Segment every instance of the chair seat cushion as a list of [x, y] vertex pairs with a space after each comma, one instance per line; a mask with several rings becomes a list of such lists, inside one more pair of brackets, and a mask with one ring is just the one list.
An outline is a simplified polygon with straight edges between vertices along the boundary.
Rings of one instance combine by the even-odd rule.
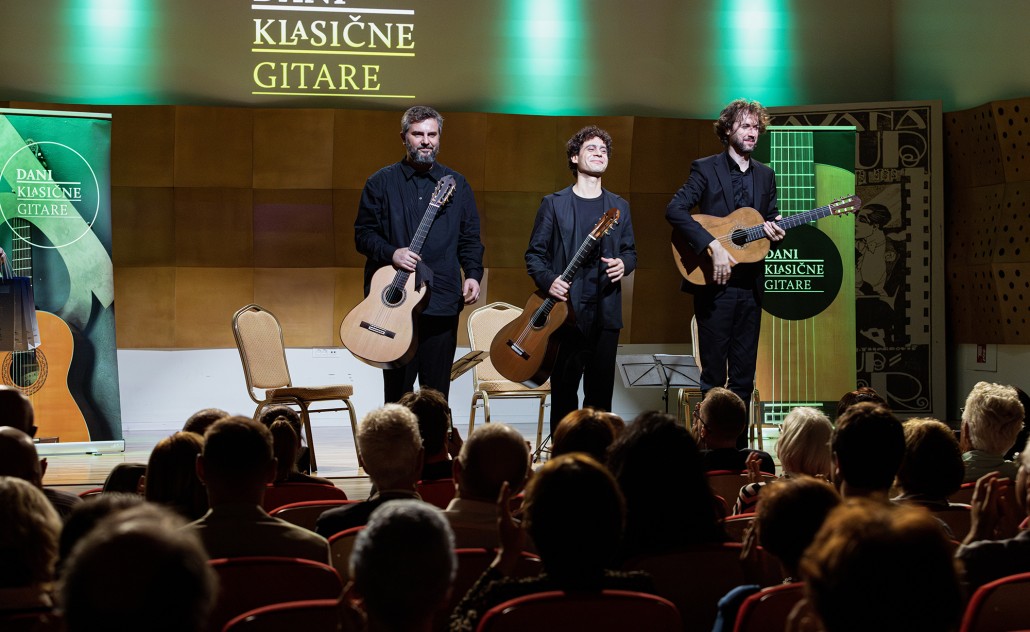
[[271, 389], [266, 392], [266, 396], [273, 399], [294, 397], [309, 401], [318, 401], [348, 398], [352, 396], [354, 390], [352, 385], [337, 385], [333, 386], [303, 387], [286, 387]]
[[504, 380], [490, 380], [482, 381], [477, 382], [479, 390], [489, 393], [508, 392], [512, 391], [519, 392], [524, 391], [528, 394], [540, 391], [549, 391], [549, 382], [537, 388], [532, 389], [520, 383]]

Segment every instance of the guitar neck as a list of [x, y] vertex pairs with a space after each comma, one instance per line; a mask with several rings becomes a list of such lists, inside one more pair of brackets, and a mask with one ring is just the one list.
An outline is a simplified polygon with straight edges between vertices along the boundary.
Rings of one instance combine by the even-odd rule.
[[11, 264], [14, 275], [28, 277], [32, 284], [32, 261], [30, 239], [30, 224], [22, 218], [13, 217], [8, 222], [12, 230]]
[[408, 249], [416, 254], [420, 254], [428, 233], [439, 209], [440, 205], [434, 202], [430, 202]]
[[[775, 221], [775, 223], [786, 231], [798, 226], [826, 217], [832, 214], [831, 204], [822, 207], [799, 213]], [[745, 243], [749, 243], [757, 240], [766, 238], [763, 225], [751, 226], [745, 230], [746, 236]]]

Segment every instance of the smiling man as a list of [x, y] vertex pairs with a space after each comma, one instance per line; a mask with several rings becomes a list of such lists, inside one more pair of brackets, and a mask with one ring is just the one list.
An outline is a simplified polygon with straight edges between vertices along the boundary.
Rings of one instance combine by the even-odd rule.
[[[483, 246], [480, 240], [480, 223], [474, 196], [466, 179], [459, 173], [437, 162], [444, 117], [428, 106], [413, 106], [402, 115], [400, 136], [406, 154], [403, 160], [379, 170], [366, 181], [355, 222], [355, 239], [357, 250], [367, 257], [365, 268], [365, 295], [369, 293], [372, 276], [381, 267], [391, 265], [396, 269], [416, 273], [416, 280], [429, 285], [430, 299], [417, 321], [417, 348], [414, 358], [404, 366], [384, 370], [385, 403], [397, 403], [405, 393], [413, 391], [416, 378], [422, 388], [434, 388], [447, 397], [450, 385], [450, 370], [456, 347], [459, 314], [464, 305], [478, 301], [483, 273]], [[455, 194], [436, 213], [418, 254], [409, 248], [424, 217], [437, 184], [446, 175], [452, 175], [456, 182]]]
[[[773, 220], [779, 219], [775, 175], [769, 167], [750, 157], [768, 123], [767, 111], [759, 102], [737, 99], [724, 108], [714, 126], [714, 131], [726, 148], [722, 153], [693, 161], [688, 179], [667, 206], [666, 219], [696, 254], [709, 253], [713, 266], [714, 284], [699, 286], [684, 282], [682, 290], [693, 293], [698, 329], [702, 393], [716, 387], [726, 387], [740, 397], [749, 409], [754, 384], [761, 316], [762, 281], [764, 262], [739, 265], [727, 249], [691, 216], [691, 209], [698, 205], [701, 214], [724, 217], [741, 207], [752, 207], [765, 218], [764, 231], [773, 242], [783, 240], [784, 232]], [[738, 449], [746, 446], [747, 428], [736, 441]]]
[[[574, 184], [544, 198], [538, 211], [525, 258], [528, 272], [540, 290], [561, 301], [568, 301], [577, 325], [555, 334], [561, 337], [551, 381], [552, 398], [550, 424], [552, 433], [564, 415], [579, 408], [578, 393], [581, 378], [584, 386], [584, 406], [611, 411], [617, 346], [622, 323], [621, 279], [635, 269], [637, 257], [628, 201], [602, 187], [602, 177], [608, 166], [612, 143], [610, 134], [594, 125], [580, 129], [567, 143], [568, 166], [576, 180]], [[620, 209], [620, 221], [583, 260], [571, 282], [564, 281], [560, 276], [576, 256], [580, 246], [605, 212], [612, 208]]]

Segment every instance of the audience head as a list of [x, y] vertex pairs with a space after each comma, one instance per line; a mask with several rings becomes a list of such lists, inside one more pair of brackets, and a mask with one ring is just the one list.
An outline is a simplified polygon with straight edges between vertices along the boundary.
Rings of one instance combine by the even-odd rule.
[[588, 456], [578, 452], [556, 457], [545, 463], [531, 478], [526, 491], [524, 505], [524, 525], [537, 548], [547, 572], [569, 586], [575, 586], [581, 582], [587, 587], [598, 581], [617, 553], [624, 526], [625, 502], [616, 482], [606, 468]]
[[217, 593], [217, 580], [198, 537], [193, 531], [182, 528], [184, 521], [171, 511], [153, 504], [144, 505], [120, 512], [100, 522], [74, 549], [67, 562], [60, 592], [64, 617], [69, 632], [102, 629], [115, 632], [145, 629], [160, 632], [190, 632], [203, 629]]
[[431, 619], [437, 611], [446, 606], [457, 567], [452, 529], [438, 508], [417, 500], [400, 499], [386, 502], [373, 512], [366, 526], [357, 536], [349, 562], [352, 584], [348, 592], [359, 599], [373, 630], [413, 630]]
[[863, 386], [844, 394], [838, 402], [836, 418], [838, 418], [852, 405], [862, 402], [871, 402], [879, 404], [884, 407], [889, 409], [888, 402], [872, 388], [867, 386]]
[[460, 498], [494, 503], [498, 497], [503, 483], [507, 482], [513, 495], [523, 488], [529, 472], [530, 464], [529, 450], [521, 434], [510, 426], [497, 422], [477, 427], [464, 443], [454, 465], [454, 476], [457, 487], [457, 494]]
[[274, 454], [277, 464], [275, 482], [283, 482], [287, 481], [291, 473], [299, 471], [296, 462], [300, 447], [300, 441], [298, 436], [290, 422], [281, 416], [274, 421], [269, 428], [272, 437]]
[[759, 544], [781, 562], [788, 575], [795, 578], [802, 554], [811, 543], [828, 515], [842, 500], [833, 486], [824, 481], [805, 476], [794, 478], [778, 480], [764, 488], [756, 508], [755, 525]]
[[0, 589], [23, 588], [46, 583], [52, 581], [58, 554], [58, 540], [62, 527], [60, 517], [39, 487], [20, 478], [0, 475], [0, 561]]
[[950, 630], [957, 628], [964, 603], [952, 556], [953, 549], [936, 519], [922, 508], [873, 502], [866, 499], [853, 499], [832, 511], [803, 557], [801, 567], [809, 600], [827, 632]]
[[266, 484], [273, 480], [275, 473], [275, 460], [273, 455], [271, 434], [265, 426], [247, 417], [235, 416], [217, 421], [205, 435], [202, 454], [197, 461], [197, 472], [208, 491], [209, 501], [212, 506], [224, 503], [249, 502], [259, 504]]
[[614, 440], [615, 432], [606, 412], [588, 407], [570, 412], [561, 419], [552, 436], [552, 457], [573, 452], [583, 452], [601, 462], [606, 462], [608, 449]]
[[1020, 452], [1027, 442], [1030, 437], [1030, 426], [1027, 425], [1026, 412], [1030, 410], [1030, 396], [1025, 391], [1018, 387], [1013, 387], [1016, 391], [1020, 402], [1023, 406], [1024, 410], [1024, 421], [1016, 439], [1005, 455], [1006, 460], [1011, 460], [1015, 458], [1016, 454]]
[[962, 414], [963, 430], [966, 434], [970, 448], [996, 455], [1003, 455], [1014, 442], [1022, 427], [1025, 412], [1014, 387], [979, 381], [973, 388], [966, 400], [965, 407]]
[[830, 442], [834, 426], [822, 411], [809, 407], [795, 407], [784, 419], [779, 438], [776, 444], [777, 453], [782, 465], [783, 472], [790, 474], [805, 474], [811, 476], [825, 476], [828, 480], [832, 472], [832, 457], [830, 447]]
[[844, 497], [877, 493], [886, 493], [892, 485], [905, 451], [905, 439], [901, 424], [887, 408], [872, 402], [862, 402], [849, 407], [838, 420], [831, 444], [835, 460], [835, 478]]
[[142, 480], [147, 468], [147, 464], [130, 462], [124, 462], [116, 465], [109, 473], [102, 487], [104, 493], [120, 492], [125, 493], [139, 493], [141, 489]]
[[170, 507], [188, 520], [195, 520], [204, 515], [208, 508], [207, 492], [197, 473], [197, 458], [204, 450], [204, 440], [200, 435], [193, 432], [180, 431], [159, 441], [151, 452], [144, 479], [144, 495], [146, 500]]
[[898, 484], [906, 495], [916, 495], [929, 500], [944, 500], [959, 489], [964, 479], [965, 470], [958, 441], [950, 427], [937, 420], [917, 418], [906, 421], [903, 425], [905, 441], [905, 454], [897, 474]]
[[34, 413], [31, 401], [19, 390], [11, 386], [5, 385], [0, 385], [0, 426], [10, 426], [22, 431], [31, 437], [35, 437], [38, 428], [34, 424]]
[[63, 568], [76, 544], [94, 529], [100, 522], [117, 513], [142, 505], [145, 501], [140, 495], [116, 492], [106, 492], [89, 498], [84, 502], [75, 505], [64, 522], [59, 541], [59, 568]]
[[228, 412], [217, 408], [206, 408], [198, 411], [189, 417], [182, 429], [183, 432], [192, 432], [202, 436], [206, 433], [207, 429], [217, 421], [224, 418], [231, 416]]
[[31, 437], [19, 429], [8, 426], [0, 426], [0, 476], [10, 476], [24, 480], [38, 487], [42, 487], [42, 470], [36, 448]]
[[699, 437], [702, 444], [711, 449], [735, 447], [737, 439], [747, 429], [747, 409], [742, 399], [730, 390], [720, 387], [716, 387], [709, 390], [701, 404], [700, 411]]
[[298, 437], [302, 435], [303, 429], [303, 422], [299, 413], [291, 407], [284, 405], [272, 405], [262, 408], [261, 412], [257, 415], [256, 420], [267, 428], [271, 428], [272, 423], [280, 418], [287, 420], [293, 428]]
[[398, 403], [412, 411], [416, 416], [426, 458], [446, 453], [446, 437], [451, 425], [451, 412], [448, 402], [441, 392], [431, 388], [423, 388], [419, 391], [406, 393]]
[[379, 490], [398, 489], [413, 489], [421, 474], [424, 454], [416, 416], [407, 408], [397, 404], [389, 404], [368, 413], [361, 422], [358, 429], [357, 440], [361, 462], [366, 472]]
[[668, 414], [652, 411], [642, 413], [628, 426], [611, 447], [608, 464], [625, 497], [627, 506], [626, 554], [661, 552], [692, 542], [724, 541], [725, 533], [720, 522], [721, 514], [701, 462], [701, 454], [689, 431]]

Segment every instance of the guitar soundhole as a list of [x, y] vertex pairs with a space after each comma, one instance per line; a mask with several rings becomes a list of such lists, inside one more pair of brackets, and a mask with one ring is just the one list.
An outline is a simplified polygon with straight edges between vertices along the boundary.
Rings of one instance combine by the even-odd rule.
[[747, 244], [747, 232], [743, 229], [735, 229], [731, 234], [731, 240], [733, 244], [737, 246], [742, 247]]
[[26, 395], [32, 395], [41, 389], [45, 382], [48, 371], [48, 367], [45, 355], [39, 349], [32, 351], [8, 353], [4, 358], [2, 370], [4, 384], [15, 387]]
[[404, 302], [405, 296], [405, 291], [399, 287], [389, 286], [383, 290], [382, 299], [385, 304], [392, 307], [399, 305]]
[[539, 314], [532, 322], [532, 327], [537, 328], [541, 328], [545, 326], [547, 322], [548, 318], [548, 314]]

